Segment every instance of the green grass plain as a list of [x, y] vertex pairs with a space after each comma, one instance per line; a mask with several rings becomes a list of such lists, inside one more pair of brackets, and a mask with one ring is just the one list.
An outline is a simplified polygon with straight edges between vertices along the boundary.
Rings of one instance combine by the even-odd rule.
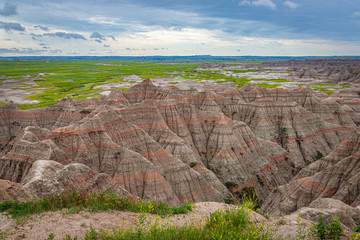
[[[285, 79], [252, 79], [248, 77], [237, 77], [224, 75], [220, 70], [197, 70], [198, 67], [205, 64], [220, 63], [222, 61], [191, 61], [187, 60], [167, 61], [154, 60], [150, 61], [128, 60], [113, 60], [109, 59], [95, 60], [80, 59], [82, 60], [70, 59], [65, 60], [0, 60], [0, 83], [11, 78], [25, 83], [30, 79], [38, 78], [34, 80], [36, 85], [27, 84], [10, 87], [13, 89], [21, 89], [30, 92], [26, 99], [39, 101], [39, 103], [31, 104], [19, 104], [18, 107], [24, 109], [49, 106], [55, 104], [64, 97], [81, 100], [91, 97], [100, 97], [100, 93], [103, 89], [94, 89], [94, 87], [105, 84], [117, 82], [124, 82], [135, 83], [132, 81], [125, 81], [124, 78], [131, 75], [136, 75], [143, 79], [159, 77], [163, 78], [174, 77], [178, 77], [184, 80], [201, 81], [206, 80], [212, 80], [219, 84], [231, 81], [239, 88], [249, 84], [253, 81], [265, 81], [270, 83], [258, 83], [262, 87], [266, 87], [270, 88], [279, 87], [283, 84], [292, 81]], [[334, 86], [316, 84], [312, 86], [315, 90], [322, 91], [330, 94], [334, 91], [329, 89]], [[256, 72], [269, 69], [247, 69], [245, 70], [228, 70], [234, 73]], [[38, 73], [50, 73], [52, 74], [39, 77]], [[226, 63], [231, 65], [231, 60]], [[341, 88], [345, 88], [349, 86], [341, 86]], [[6, 103], [0, 102], [0, 106]], [[178, 83], [173, 82], [174, 86]], [[122, 88], [124, 91], [128, 88]]]

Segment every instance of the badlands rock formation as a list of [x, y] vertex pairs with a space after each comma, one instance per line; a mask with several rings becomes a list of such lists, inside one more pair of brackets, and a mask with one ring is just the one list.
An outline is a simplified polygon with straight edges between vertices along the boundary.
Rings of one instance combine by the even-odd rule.
[[315, 59], [297, 60], [293, 59], [288, 61], [266, 62], [260, 65], [265, 68], [268, 67], [286, 68], [294, 74], [292, 74], [296, 79], [307, 80], [321, 80], [325, 82], [332, 83], [352, 85], [360, 85], [360, 59], [351, 59], [343, 58], [345, 59], [338, 58], [340, 59]]
[[[73, 189], [83, 189], [91, 191], [109, 190], [150, 200], [163, 201], [173, 204], [188, 201], [222, 201], [231, 197], [238, 198], [245, 192], [257, 190], [260, 202], [266, 201], [264, 209], [270, 212], [294, 211], [298, 208], [295, 200], [279, 210], [276, 206], [288, 197], [287, 192], [297, 190], [295, 183], [307, 174], [307, 178], [330, 167], [330, 161], [338, 172], [336, 198], [352, 205], [358, 204], [360, 194], [356, 190], [356, 155], [349, 157], [355, 150], [343, 149], [350, 144], [354, 148], [359, 130], [355, 131], [360, 121], [360, 100], [348, 101], [341, 98], [320, 99], [309, 89], [282, 90], [278, 89], [263, 89], [251, 86], [231, 91], [212, 91], [182, 90], [175, 87], [162, 88], [154, 86], [148, 79], [126, 91], [116, 90], [106, 97], [81, 101], [66, 99], [51, 107], [22, 111], [11, 103], [0, 107], [0, 178], [20, 184], [21, 191], [32, 197], [40, 197]], [[311, 192], [311, 201], [302, 200], [306, 206], [321, 195]], [[318, 182], [316, 178], [304, 182], [311, 184]], [[277, 187], [288, 183], [276, 192]], [[317, 167], [323, 161], [328, 162]], [[323, 155], [328, 157], [319, 160]]]
[[308, 206], [313, 201], [320, 198], [331, 198], [339, 200], [353, 207], [360, 206], [360, 128], [357, 128], [333, 151], [328, 156], [324, 157], [304, 168], [287, 184], [280, 187], [277, 191], [273, 191], [263, 206], [264, 211], [277, 215], [290, 213], [302, 207]]

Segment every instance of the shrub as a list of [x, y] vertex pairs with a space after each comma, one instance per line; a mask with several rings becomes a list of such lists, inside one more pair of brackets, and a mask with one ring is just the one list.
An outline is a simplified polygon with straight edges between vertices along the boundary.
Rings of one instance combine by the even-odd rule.
[[317, 160], [322, 158], [323, 156], [323, 154], [321, 152], [317, 151], [317, 154], [315, 158], [317, 159]]
[[262, 187], [263, 185], [264, 187], [264, 182], [262, 178], [261, 179], [260, 175], [257, 174], [256, 176], [258, 181]]
[[331, 239], [335, 239], [336, 240], [341, 238], [342, 235], [343, 237], [343, 230], [339, 217], [336, 218], [336, 220], [331, 217], [328, 225], [326, 226], [327, 230], [327, 237]]
[[233, 181], [227, 181], [225, 184], [225, 186], [229, 189], [233, 187], [236, 187], [238, 185]]
[[261, 200], [258, 199], [257, 193], [257, 189], [253, 187], [245, 187], [240, 190], [240, 191], [236, 193], [240, 203], [252, 203], [253, 205], [252, 209], [256, 210], [256, 209], [260, 208], [262, 203]]
[[360, 225], [356, 227], [352, 230], [355, 232], [360, 232]]
[[229, 194], [224, 198], [224, 202], [227, 204], [233, 204], [234, 202], [233, 196], [230, 194]]
[[191, 168], [195, 167], [197, 164], [197, 162], [191, 162], [190, 165]]
[[343, 234], [343, 229], [339, 218], [337, 216], [336, 221], [332, 216], [330, 219], [328, 224], [326, 224], [324, 220], [322, 215], [320, 215], [319, 219], [317, 224], [314, 224], [312, 228], [313, 234], [314, 235], [318, 237], [320, 239], [332, 239], [336, 240], [340, 239]]
[[320, 215], [318, 222], [315, 226], [316, 234], [320, 239], [325, 239], [327, 235], [326, 234], [326, 226], [324, 222], [323, 217], [324, 216]]
[[84, 109], [80, 111], [80, 113], [84, 114], [88, 114], [92, 112], [91, 111], [87, 109]]

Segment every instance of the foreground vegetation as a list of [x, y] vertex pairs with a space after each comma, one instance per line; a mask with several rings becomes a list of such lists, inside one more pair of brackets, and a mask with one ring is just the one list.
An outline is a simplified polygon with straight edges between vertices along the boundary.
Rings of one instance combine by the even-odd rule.
[[[203, 225], [198, 222], [189, 222], [179, 226], [168, 217], [177, 214], [184, 214], [192, 211], [193, 205], [189, 202], [176, 207], [170, 207], [165, 203], [139, 201], [135, 199], [124, 197], [109, 192], [88, 194], [85, 192], [74, 191], [41, 199], [26, 202], [12, 201], [7, 201], [0, 204], [0, 212], [4, 212], [16, 219], [29, 217], [32, 214], [38, 214], [49, 211], [54, 211], [66, 209], [68, 214], [77, 213], [83, 210], [92, 212], [97, 211], [126, 210], [138, 213], [137, 215], [136, 224], [129, 228], [126, 228], [120, 224], [119, 228], [97, 230], [91, 227], [88, 231], [84, 239], [90, 240], [95, 239], [103, 239], [107, 240], [118, 239], [235, 239], [287, 239], [276, 234], [276, 226], [257, 221], [251, 220], [251, 216], [259, 205], [249, 197], [240, 205], [236, 209], [230, 210], [219, 210], [211, 214], [210, 217], [204, 220]], [[312, 228], [308, 231], [304, 230], [299, 217], [297, 225], [297, 234], [296, 239], [340, 239], [343, 234], [343, 230], [339, 218], [329, 220], [326, 223], [321, 215], [319, 221], [313, 224]], [[67, 234], [64, 239], [78, 239], [78, 237]], [[360, 240], [360, 234], [354, 233], [353, 240]], [[0, 234], [0, 239], [6, 239], [7, 233]], [[54, 239], [55, 235], [51, 232], [47, 239]], [[360, 225], [353, 231], [355, 232], [360, 231]]]
[[74, 191], [41, 199], [26, 202], [12, 201], [7, 201], [0, 204], [0, 212], [6, 212], [14, 218], [25, 217], [34, 214], [39, 214], [44, 212], [61, 210], [64, 209], [68, 209], [69, 213], [77, 213], [83, 210], [86, 210], [91, 212], [98, 211], [121, 210], [119, 211], [126, 210], [136, 212], [149, 213], [161, 215], [178, 214], [183, 214], [192, 210], [192, 203], [185, 203], [179, 206], [171, 207], [168, 204], [159, 202], [149, 202], [139, 201], [126, 197], [122, 197], [116, 194], [107, 192], [98, 194], [94, 193], [90, 195], [82, 191]]
[[97, 239], [111, 240], [109, 239], [145, 239], [149, 240], [164, 239], [246, 239], [279, 239], [279, 236], [275, 236], [275, 231], [270, 227], [251, 221], [250, 217], [252, 205], [248, 202], [242, 205], [236, 210], [217, 211], [211, 214], [203, 227], [191, 223], [181, 227], [170, 223], [164, 223], [157, 219], [153, 224], [149, 221], [142, 221], [140, 220], [138, 225], [129, 229], [123, 229], [103, 230], [97, 231], [91, 228], [84, 238], [88, 240]]

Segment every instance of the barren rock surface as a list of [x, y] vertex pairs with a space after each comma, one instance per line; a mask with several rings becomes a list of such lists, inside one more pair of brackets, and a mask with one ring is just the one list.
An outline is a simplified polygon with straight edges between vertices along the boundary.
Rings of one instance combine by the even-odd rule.
[[313, 201], [320, 198], [331, 198], [339, 200], [353, 207], [360, 206], [360, 154], [359, 150], [360, 142], [360, 128], [358, 128], [350, 135], [333, 151], [327, 156], [311, 164], [300, 171], [298, 175], [287, 184], [282, 186], [276, 191], [272, 192], [262, 207], [267, 212], [276, 215], [290, 213], [302, 207], [308, 206]]

